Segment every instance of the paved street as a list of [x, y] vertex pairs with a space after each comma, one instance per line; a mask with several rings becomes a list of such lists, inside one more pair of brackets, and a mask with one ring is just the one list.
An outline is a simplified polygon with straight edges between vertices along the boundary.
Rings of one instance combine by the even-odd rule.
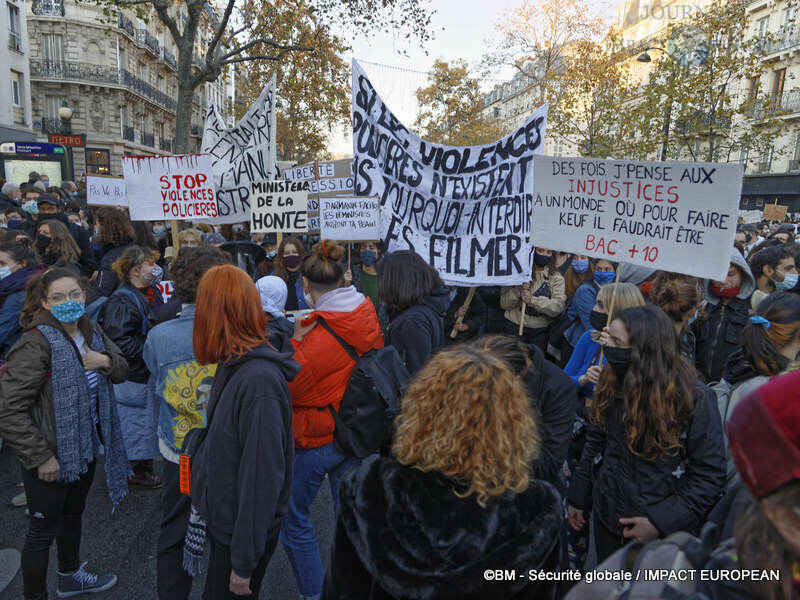
[[[88, 560], [92, 570], [116, 573], [119, 578], [117, 586], [108, 592], [93, 597], [98, 599], [121, 600], [156, 598], [155, 569], [155, 553], [158, 530], [160, 492], [132, 490], [115, 514], [111, 515], [110, 504], [105, 494], [103, 473], [99, 468], [88, 500], [83, 522], [82, 560]], [[9, 449], [4, 447], [0, 453], [0, 549], [13, 548], [21, 551], [27, 526], [24, 509], [11, 507], [10, 500], [21, 489], [15, 486], [21, 480], [19, 463]], [[289, 600], [297, 597], [293, 575], [280, 543], [265, 577], [261, 593], [263, 599]], [[320, 540], [323, 556], [326, 558], [333, 531], [332, 508], [329, 486], [324, 485], [312, 509], [312, 518]], [[7, 588], [0, 591], [0, 600], [22, 599], [22, 578], [18, 572]], [[55, 569], [56, 557], [54, 544], [52, 549], [49, 586], [51, 597], [55, 597]], [[191, 598], [201, 599], [202, 581], [197, 580]]]

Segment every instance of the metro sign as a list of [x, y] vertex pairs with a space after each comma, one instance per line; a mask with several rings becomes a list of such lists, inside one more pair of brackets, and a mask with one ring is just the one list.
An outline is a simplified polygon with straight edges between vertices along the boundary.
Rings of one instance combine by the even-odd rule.
[[49, 134], [49, 141], [51, 144], [55, 144], [72, 147], [82, 147], [84, 144], [83, 136], [81, 135]]

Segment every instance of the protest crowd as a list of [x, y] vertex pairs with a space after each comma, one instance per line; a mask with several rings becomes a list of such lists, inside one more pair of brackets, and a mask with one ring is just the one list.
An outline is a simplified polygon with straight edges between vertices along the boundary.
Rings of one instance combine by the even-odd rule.
[[[161, 495], [156, 554], [158, 598], [188, 599], [196, 576], [205, 575], [203, 598], [257, 598], [271, 557], [280, 546], [288, 558], [301, 600], [674, 598], [791, 600], [800, 595], [800, 219], [731, 224], [732, 244], [721, 248], [728, 273], [706, 278], [610, 259], [533, 244], [524, 283], [491, 286], [468, 274], [492, 260], [498, 273], [506, 263], [497, 247], [462, 249], [420, 251], [411, 203], [405, 226], [392, 222], [382, 238], [337, 240], [299, 231], [253, 232], [252, 221], [218, 224], [210, 220], [133, 219], [134, 208], [89, 205], [85, 188], [68, 181], [51, 188], [33, 172], [28, 182], [3, 184], [0, 208], [0, 438], [19, 457], [21, 489], [12, 502], [30, 517], [20, 559], [25, 599], [46, 599], [50, 548], [57, 543], [57, 597], [109, 591], [118, 577], [80, 559], [82, 517], [95, 475], [107, 493], [109, 513], [134, 486]], [[320, 545], [309, 515], [322, 485], [331, 487], [335, 526], [332, 546]], [[658, 578], [604, 581], [601, 573], [618, 576], [639, 569], [692, 569], [712, 576], [684, 581], [665, 572]], [[540, 118], [525, 126], [530, 149], [540, 143]], [[504, 241], [512, 254], [523, 235]], [[444, 259], [457, 277], [441, 276]], [[482, 228], [476, 212], [469, 230]]]

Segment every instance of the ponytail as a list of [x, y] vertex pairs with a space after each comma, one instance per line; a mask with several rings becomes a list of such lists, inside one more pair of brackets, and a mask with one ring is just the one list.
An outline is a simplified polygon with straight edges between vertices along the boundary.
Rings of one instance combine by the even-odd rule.
[[302, 275], [312, 284], [324, 289], [332, 289], [337, 287], [343, 276], [344, 270], [340, 262], [344, 254], [344, 248], [334, 241], [329, 239], [324, 239], [312, 247], [312, 252], [304, 258], [301, 268]]
[[759, 374], [767, 376], [775, 375], [785, 370], [791, 361], [780, 351], [797, 338], [800, 333], [800, 297], [792, 293], [781, 291], [772, 293], [760, 303], [755, 315], [749, 320], [742, 333], [741, 342], [745, 361]]

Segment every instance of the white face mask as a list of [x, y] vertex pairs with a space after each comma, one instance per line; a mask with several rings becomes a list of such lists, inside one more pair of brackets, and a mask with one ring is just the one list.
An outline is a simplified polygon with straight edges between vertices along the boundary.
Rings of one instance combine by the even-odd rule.
[[304, 294], [304, 298], [306, 303], [309, 308], [314, 308], [316, 307], [314, 302], [310, 294], [311, 293], [305, 292]]

